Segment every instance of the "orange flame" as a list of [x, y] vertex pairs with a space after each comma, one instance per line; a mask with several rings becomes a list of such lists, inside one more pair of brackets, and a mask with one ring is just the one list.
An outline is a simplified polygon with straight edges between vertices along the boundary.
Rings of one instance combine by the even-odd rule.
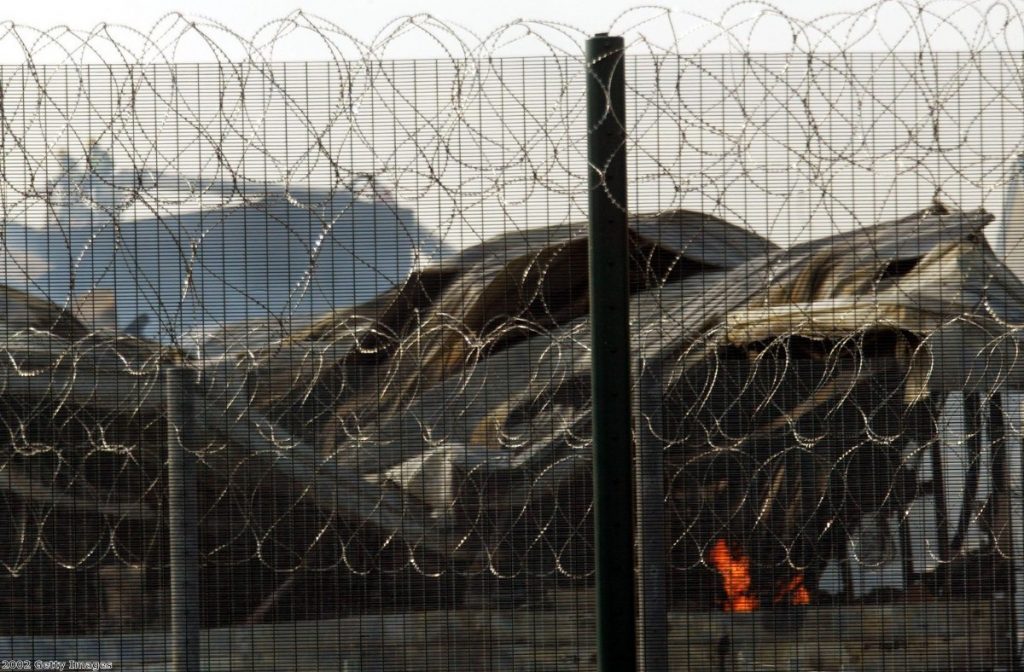
[[776, 592], [773, 601], [776, 605], [785, 602], [790, 605], [799, 606], [809, 605], [811, 601], [810, 593], [805, 586], [803, 580], [803, 574], [797, 573], [789, 582], [785, 584], [781, 590]]
[[759, 608], [759, 600], [755, 595], [751, 595], [750, 591], [752, 582], [750, 572], [750, 558], [742, 556], [734, 556], [724, 539], [719, 539], [711, 550], [710, 558], [716, 568], [722, 576], [726, 598], [722, 606], [725, 612], [753, 612]]

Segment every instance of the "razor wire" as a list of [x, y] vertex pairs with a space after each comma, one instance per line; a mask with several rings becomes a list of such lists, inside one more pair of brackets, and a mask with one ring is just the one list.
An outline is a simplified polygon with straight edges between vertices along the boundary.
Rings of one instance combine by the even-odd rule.
[[[34, 604], [62, 604], [57, 629], [138, 627], [158, 614], [128, 607], [132, 592], [159, 596], [166, 561], [166, 439], [159, 371], [178, 360], [197, 370], [200, 541], [207, 600], [204, 622], [220, 624], [258, 618], [326, 584], [361, 608], [426, 608], [447, 589], [470, 601], [477, 585], [516, 585], [511, 601], [544, 601], [552, 588], [584, 586], [591, 574], [589, 380], [583, 31], [557, 24], [517, 22], [484, 37], [428, 16], [399, 20], [367, 44], [318, 17], [296, 13], [246, 39], [222, 25], [170, 15], [148, 33], [107, 25], [90, 32], [0, 25], [0, 49], [15, 45], [24, 62], [0, 66], [0, 202], [4, 218], [4, 319], [0, 501], [9, 628], [54, 629]], [[656, 371], [654, 396], [640, 394], [636, 422], [663, 450], [672, 599], [707, 609], [878, 593], [906, 557], [936, 594], [958, 584], [1001, 589], [1006, 531], [1020, 524], [1017, 328], [1024, 321], [1020, 253], [1007, 232], [986, 240], [985, 226], [1007, 220], [1024, 140], [1021, 14], [1007, 3], [885, 3], [804, 23], [764, 5], [754, 17], [708, 19], [656, 9], [633, 10], [612, 27], [627, 35], [628, 134], [635, 371]], [[412, 33], [431, 37], [438, 58], [392, 60], [388, 50]], [[723, 559], [747, 558], [752, 584], [733, 596], [723, 582]], [[275, 49], [287, 40], [307, 40], [318, 55], [300, 63], [274, 60]], [[1004, 404], [1009, 455], [992, 448], [997, 424], [981, 417], [994, 400]], [[786, 52], [755, 53], [764, 32], [783, 26], [794, 39]], [[1001, 459], [1017, 470], [1007, 494], [984, 472]], [[177, 47], [199, 41], [210, 62], [175, 64]]]

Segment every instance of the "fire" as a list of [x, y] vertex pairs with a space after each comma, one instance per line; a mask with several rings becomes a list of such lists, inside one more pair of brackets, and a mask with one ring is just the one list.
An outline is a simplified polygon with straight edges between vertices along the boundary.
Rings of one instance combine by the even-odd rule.
[[803, 580], [803, 574], [797, 573], [790, 581], [783, 586], [781, 590], [777, 591], [773, 600], [775, 604], [786, 603], [790, 605], [798, 606], [809, 605], [811, 601], [810, 593], [805, 586]]
[[725, 612], [753, 612], [759, 607], [759, 599], [750, 593], [751, 586], [750, 561], [748, 557], [734, 555], [724, 539], [719, 539], [711, 550], [710, 555], [711, 560], [723, 578], [723, 586], [727, 597], [722, 605]]
[[[722, 605], [723, 611], [743, 613], [756, 611], [759, 607], [759, 598], [751, 593], [752, 581], [750, 571], [750, 558], [742, 555], [735, 555], [724, 539], [719, 539], [711, 550], [710, 559], [722, 577], [726, 599]], [[810, 592], [805, 585], [802, 573], [797, 573], [787, 582], [780, 585], [773, 598], [773, 605], [786, 604], [794, 606], [802, 606], [811, 604]]]

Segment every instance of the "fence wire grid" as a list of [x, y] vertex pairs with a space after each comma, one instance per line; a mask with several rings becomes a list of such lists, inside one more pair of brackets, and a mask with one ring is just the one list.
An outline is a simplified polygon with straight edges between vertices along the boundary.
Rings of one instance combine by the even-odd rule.
[[[483, 37], [426, 15], [395, 21], [370, 43], [300, 11], [246, 38], [221, 25], [169, 15], [148, 33], [106, 24], [89, 32], [1, 24], [0, 121], [3, 292], [0, 354], [0, 657], [27, 670], [54, 659], [107, 669], [161, 669], [176, 655], [166, 636], [174, 608], [175, 504], [169, 453], [194, 462], [194, 524], [202, 669], [595, 670], [590, 309], [588, 215], [588, 151], [586, 33], [561, 24], [516, 22]], [[751, 18], [636, 9], [618, 18], [611, 32], [625, 35], [626, 155], [634, 451], [657, 461], [654, 477], [638, 472], [641, 558], [664, 569], [662, 586], [641, 601], [665, 610], [664, 661], [642, 642], [644, 670], [1019, 670], [1020, 560], [1024, 544], [1021, 329], [1024, 319], [1024, 8], [1012, 3], [894, 1], [802, 22], [765, 5]], [[437, 58], [389, 59], [394, 45], [428, 35]], [[167, 395], [168, 370], [186, 373], [180, 408]], [[275, 59], [284, 43], [305, 43], [306, 61]], [[778, 31], [793, 37], [786, 50], [758, 51]], [[173, 62], [184, 48], [207, 50], [206, 63]]]

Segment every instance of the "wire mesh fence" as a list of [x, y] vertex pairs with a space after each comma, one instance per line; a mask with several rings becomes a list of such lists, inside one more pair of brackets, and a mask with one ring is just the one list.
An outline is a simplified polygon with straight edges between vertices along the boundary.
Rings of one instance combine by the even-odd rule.
[[[516, 24], [479, 40], [424, 16], [397, 24], [379, 42], [364, 46], [325, 22], [297, 14], [251, 42], [214, 25], [171, 22], [146, 36], [111, 29], [88, 35], [4, 26], [0, 48], [15, 42], [26, 62], [0, 66], [0, 160], [4, 279], [0, 404], [0, 657], [15, 664], [65, 660], [124, 669], [161, 669], [182, 642], [168, 636], [174, 614], [203, 627], [197, 655], [201, 669], [594, 669], [592, 420], [592, 310], [605, 297], [589, 295], [588, 177], [606, 189], [607, 165], [588, 165], [587, 70], [579, 31], [548, 24]], [[699, 39], [678, 33], [679, 16], [639, 13], [626, 18], [624, 152], [628, 173], [629, 357], [637, 495], [642, 618], [660, 604], [665, 631], [642, 629], [644, 669], [1017, 669], [1022, 500], [1020, 324], [1024, 324], [1020, 173], [1024, 136], [1021, 15], [1003, 5], [886, 3], [804, 24], [766, 9], [753, 23], [703, 22]], [[412, 30], [435, 37], [444, 59], [391, 60], [385, 48]], [[328, 56], [297, 62], [273, 60], [274, 44], [297, 37], [316, 41]], [[752, 52], [761, 24], [789, 26], [794, 46], [782, 53]], [[216, 62], [169, 63], [177, 45], [203, 39]], [[516, 40], [535, 40], [544, 57], [501, 56]], [[884, 50], [845, 51], [866, 41]]]

